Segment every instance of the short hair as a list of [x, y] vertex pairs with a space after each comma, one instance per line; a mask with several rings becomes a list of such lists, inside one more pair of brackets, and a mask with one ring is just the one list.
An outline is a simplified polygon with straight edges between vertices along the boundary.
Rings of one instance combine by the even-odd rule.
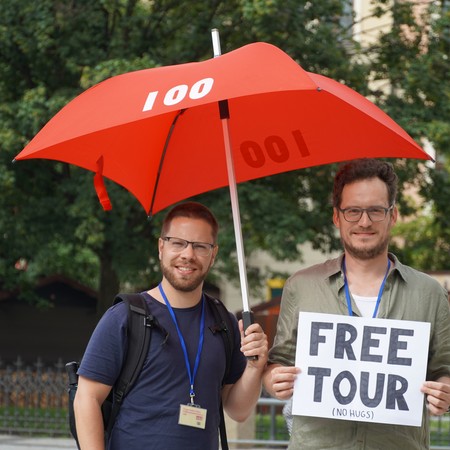
[[393, 205], [396, 201], [398, 185], [398, 178], [393, 168], [392, 164], [378, 159], [363, 158], [350, 161], [341, 165], [334, 179], [333, 196], [333, 207], [339, 208], [342, 200], [342, 193], [345, 185], [350, 184], [356, 181], [364, 180], [374, 178], [378, 178], [386, 184], [388, 191], [388, 195], [389, 205]]
[[163, 221], [161, 232], [161, 236], [165, 237], [170, 227], [172, 220], [179, 217], [204, 220], [206, 222], [211, 226], [214, 243], [217, 243], [217, 239], [219, 227], [217, 220], [212, 212], [205, 206], [197, 202], [190, 202], [192, 201], [179, 204], [172, 208], [166, 215]]

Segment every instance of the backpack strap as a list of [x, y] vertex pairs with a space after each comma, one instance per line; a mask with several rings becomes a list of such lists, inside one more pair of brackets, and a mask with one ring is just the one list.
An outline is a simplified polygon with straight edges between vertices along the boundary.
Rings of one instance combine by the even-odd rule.
[[223, 338], [226, 356], [226, 367], [224, 376], [224, 380], [228, 376], [231, 366], [231, 362], [234, 345], [234, 329], [230, 319], [229, 312], [221, 300], [212, 297], [205, 293], [205, 296], [212, 310], [216, 323], [215, 325], [210, 327], [210, 330], [214, 333], [220, 332]]
[[122, 301], [128, 305], [128, 315], [127, 334], [128, 342], [125, 360], [118, 378], [113, 388], [113, 404], [108, 422], [105, 426], [105, 440], [107, 441], [111, 433], [116, 418], [122, 403], [123, 399], [132, 387], [140, 373], [149, 349], [152, 328], [158, 328], [164, 332], [167, 340], [167, 333], [159, 325], [155, 317], [149, 314], [145, 299], [142, 295], [138, 294], [118, 294], [112, 304], [116, 304]]
[[[224, 379], [228, 376], [231, 366], [231, 362], [234, 345], [234, 329], [228, 311], [223, 302], [218, 299], [212, 297], [205, 293], [205, 296], [210, 306], [214, 316], [216, 324], [209, 329], [214, 333], [221, 332], [223, 339], [226, 357], [226, 365], [224, 377], [221, 384], [223, 384]], [[219, 427], [221, 443], [221, 450], [228, 450], [227, 436], [226, 432], [224, 412], [222, 402], [220, 403], [220, 422]]]

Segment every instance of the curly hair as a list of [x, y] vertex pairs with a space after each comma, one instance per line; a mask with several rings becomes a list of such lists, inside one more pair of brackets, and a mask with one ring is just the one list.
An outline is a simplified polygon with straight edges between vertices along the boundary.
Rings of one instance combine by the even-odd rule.
[[339, 208], [342, 200], [342, 192], [345, 186], [356, 181], [364, 180], [374, 178], [378, 178], [386, 184], [388, 191], [389, 205], [393, 205], [396, 201], [398, 185], [398, 178], [391, 163], [375, 159], [363, 158], [344, 163], [339, 169], [335, 177], [334, 182], [332, 202], [334, 207]]

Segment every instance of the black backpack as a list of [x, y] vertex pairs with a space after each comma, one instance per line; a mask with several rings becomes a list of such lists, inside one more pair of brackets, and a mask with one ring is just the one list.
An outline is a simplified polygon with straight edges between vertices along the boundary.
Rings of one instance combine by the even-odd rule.
[[[140, 294], [118, 294], [112, 304], [116, 304], [122, 301], [128, 304], [128, 344], [127, 355], [119, 377], [110, 393], [102, 406], [102, 411], [105, 436], [105, 443], [107, 443], [123, 400], [133, 385], [141, 371], [150, 343], [151, 331], [155, 328], [162, 332], [167, 340], [168, 334], [158, 323], [155, 317], [149, 314], [144, 297]], [[228, 311], [221, 301], [205, 294], [205, 298], [213, 313], [216, 323], [210, 328], [213, 333], [221, 332], [224, 342], [226, 358], [225, 378], [230, 369], [232, 355], [234, 343], [233, 330]], [[71, 433], [79, 448], [73, 404], [78, 384], [78, 362], [71, 362], [65, 365], [69, 380], [68, 392], [69, 400], [68, 408], [69, 412], [69, 424]], [[220, 409], [220, 426], [219, 426], [222, 450], [228, 450], [228, 448], [223, 409], [221, 404]]]

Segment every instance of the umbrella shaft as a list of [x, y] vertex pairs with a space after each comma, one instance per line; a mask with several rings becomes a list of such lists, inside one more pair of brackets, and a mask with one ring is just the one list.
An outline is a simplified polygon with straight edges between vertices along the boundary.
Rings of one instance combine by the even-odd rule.
[[229, 186], [233, 220], [236, 244], [237, 254], [239, 269], [243, 308], [244, 311], [249, 311], [248, 290], [247, 277], [244, 252], [240, 218], [240, 214], [236, 182], [231, 146], [230, 134], [228, 124], [228, 118], [222, 118], [222, 124], [226, 156], [228, 175]]

